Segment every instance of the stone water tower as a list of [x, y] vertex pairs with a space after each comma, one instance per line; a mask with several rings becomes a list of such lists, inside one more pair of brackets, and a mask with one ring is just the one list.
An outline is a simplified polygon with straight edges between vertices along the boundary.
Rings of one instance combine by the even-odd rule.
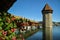
[[52, 13], [53, 11], [48, 4], [46, 4], [43, 9], [42, 11], [43, 19], [43, 26], [42, 24], [43, 28], [43, 40], [52, 40]]

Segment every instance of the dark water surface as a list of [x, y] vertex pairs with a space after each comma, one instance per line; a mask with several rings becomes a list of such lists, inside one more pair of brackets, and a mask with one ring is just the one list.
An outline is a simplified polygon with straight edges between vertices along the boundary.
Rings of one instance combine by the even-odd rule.
[[[60, 26], [54, 26], [52, 32], [53, 30], [53, 34], [52, 37], [53, 35], [53, 40], [60, 40]], [[43, 30], [39, 31], [33, 35], [27, 38], [26, 40], [42, 40], [42, 31]]]
[[54, 27], [53, 28], [53, 40], [60, 40], [60, 26], [56, 26]]

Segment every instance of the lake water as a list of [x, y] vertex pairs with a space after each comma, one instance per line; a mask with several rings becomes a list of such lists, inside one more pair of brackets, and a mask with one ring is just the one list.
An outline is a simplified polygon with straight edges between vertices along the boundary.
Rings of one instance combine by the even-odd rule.
[[[53, 34], [52, 37], [53, 35], [53, 40], [60, 40], [60, 26], [54, 26], [52, 32], [53, 30]], [[27, 40], [42, 40], [42, 30], [39, 31], [26, 39]]]

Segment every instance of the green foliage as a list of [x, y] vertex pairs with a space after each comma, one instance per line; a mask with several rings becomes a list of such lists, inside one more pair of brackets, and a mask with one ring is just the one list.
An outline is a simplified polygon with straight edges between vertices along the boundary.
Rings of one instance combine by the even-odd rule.
[[[5, 39], [5, 40], [11, 40], [13, 36], [13, 37], [16, 36], [16, 33], [11, 31], [12, 28], [17, 28], [15, 21], [13, 21], [11, 19], [12, 16], [6, 12], [0, 12], [0, 37], [2, 37], [3, 39]], [[7, 31], [7, 34], [6, 35], [3, 34], [3, 31], [5, 32], [5, 31]], [[4, 30], [2, 31], [2, 30]], [[9, 21], [10, 20], [10, 21]]]

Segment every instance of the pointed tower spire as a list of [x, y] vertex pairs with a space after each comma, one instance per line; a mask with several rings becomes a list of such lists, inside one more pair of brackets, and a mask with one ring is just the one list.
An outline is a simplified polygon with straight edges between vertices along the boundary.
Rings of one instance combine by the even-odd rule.
[[52, 10], [52, 8], [47, 4], [46, 4], [43, 9], [44, 10]]
[[52, 8], [47, 4], [46, 4], [43, 9], [42, 12], [43, 14], [43, 12], [46, 13], [46, 12], [51, 13], [53, 12]]

